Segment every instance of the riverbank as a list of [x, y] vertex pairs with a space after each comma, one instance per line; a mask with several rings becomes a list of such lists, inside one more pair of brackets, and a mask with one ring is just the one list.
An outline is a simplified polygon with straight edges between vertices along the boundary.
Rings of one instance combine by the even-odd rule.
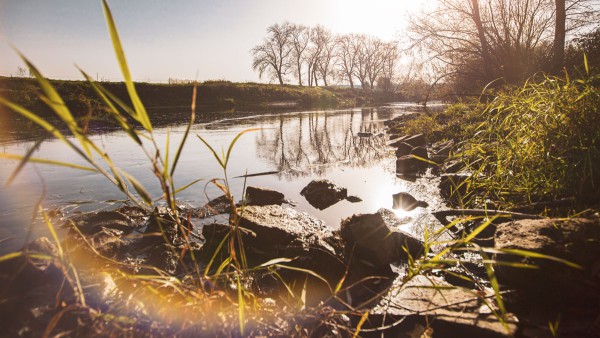
[[[253, 83], [237, 83], [226, 81], [207, 81], [198, 84], [196, 106], [200, 109], [220, 110], [235, 109], [239, 110], [276, 108], [345, 108], [380, 105], [385, 102], [400, 101], [400, 97], [391, 93], [385, 93], [379, 90], [355, 89], [340, 87], [310, 87]], [[188, 111], [192, 100], [193, 84], [160, 84], [139, 82], [135, 84], [138, 93], [150, 114], [154, 111], [164, 110], [179, 111]], [[83, 81], [50, 80], [72, 112], [78, 116], [86, 116], [90, 110], [97, 114], [103, 110], [100, 100], [88, 83]], [[0, 96], [41, 114], [47, 115], [51, 112], [39, 98], [40, 91], [35, 79], [25, 78], [0, 77]], [[98, 83], [124, 102], [130, 102], [124, 82], [102, 82]]]

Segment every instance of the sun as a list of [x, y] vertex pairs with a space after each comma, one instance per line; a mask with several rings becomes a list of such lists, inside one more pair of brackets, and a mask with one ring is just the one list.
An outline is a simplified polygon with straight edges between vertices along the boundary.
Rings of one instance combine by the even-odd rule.
[[368, 1], [358, 0], [334, 0], [335, 17], [332, 29], [339, 33], [363, 33], [376, 36], [387, 40], [396, 38], [405, 31], [408, 17], [411, 13], [415, 13], [423, 5], [424, 1], [418, 0], [372, 0]]

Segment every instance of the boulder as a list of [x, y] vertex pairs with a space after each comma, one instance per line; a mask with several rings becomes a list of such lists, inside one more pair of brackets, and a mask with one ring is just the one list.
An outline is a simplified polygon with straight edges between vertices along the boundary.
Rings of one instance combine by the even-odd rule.
[[361, 202], [363, 201], [360, 197], [356, 196], [348, 196], [346, 199], [348, 202], [355, 203]]
[[[343, 277], [346, 267], [341, 256], [342, 250], [341, 240], [321, 221], [314, 218], [305, 213], [286, 207], [274, 205], [267, 206], [248, 206], [240, 211], [238, 228], [247, 260], [250, 266], [257, 266], [273, 259], [285, 259], [285, 265], [295, 269], [283, 269], [278, 272], [288, 285], [294, 285], [300, 295], [305, 279], [307, 280], [307, 303], [316, 304], [331, 297], [330, 288], [320, 279], [296, 269], [309, 270], [320, 276], [331, 285], [337, 285]], [[215, 248], [225, 236], [236, 229], [228, 225], [218, 224], [211, 224], [203, 226], [203, 234], [206, 239], [207, 258], [212, 259]], [[226, 255], [221, 255], [213, 265], [217, 267]]]
[[415, 148], [417, 147], [421, 147], [425, 148], [427, 144], [426, 145], [426, 140], [423, 134], [417, 134], [411, 136], [402, 141], [410, 145]]
[[423, 252], [423, 243], [410, 235], [396, 229], [394, 230], [390, 229], [383, 218], [378, 212], [374, 214], [367, 214], [355, 215], [342, 221], [339, 233], [345, 244], [346, 258], [352, 257], [367, 262], [373, 266], [382, 266], [409, 260], [406, 250], [414, 258], [419, 257]]
[[[410, 136], [405, 135], [405, 136], [398, 137], [391, 140], [389, 140], [391, 141], [387, 144], [392, 147], [397, 147], [403, 143], [406, 143], [403, 141], [409, 137]], [[411, 148], [412, 150], [412, 147]]]
[[424, 159], [428, 160], [429, 158], [427, 149], [424, 147], [416, 147], [411, 150], [410, 154], [413, 155], [417, 156]]
[[413, 147], [406, 143], [402, 142], [398, 144], [397, 145], [396, 149], [397, 148], [395, 153], [397, 157], [401, 157], [403, 156], [410, 155], [413, 149]]
[[255, 205], [259, 206], [270, 205], [280, 205], [284, 202], [285, 198], [283, 194], [277, 191], [269, 189], [251, 186], [246, 187], [246, 201], [247, 205]]
[[369, 319], [363, 328], [367, 329], [372, 328], [383, 327], [374, 337], [471, 337], [511, 337], [517, 334], [518, 320], [514, 315], [508, 313], [504, 324], [492, 313], [499, 310], [493, 305], [493, 293], [489, 291], [477, 293], [459, 288], [455, 288], [440, 280], [422, 275], [418, 275], [407, 281], [403, 276], [398, 277], [381, 297], [376, 305], [369, 310]]
[[497, 255], [498, 260], [537, 265], [540, 269], [522, 269], [505, 266], [498, 266], [498, 278], [501, 283], [520, 291], [520, 298], [527, 303], [538, 304], [544, 304], [551, 303], [560, 307], [564, 307], [569, 304], [575, 304], [598, 307], [600, 298], [600, 220], [596, 219], [574, 218], [570, 219], [551, 219], [521, 220], [503, 223], [497, 226], [494, 240], [496, 249], [525, 250], [538, 254], [550, 256], [576, 264], [582, 268], [575, 268], [564, 263], [554, 260], [513, 255]]
[[413, 176], [419, 175], [424, 173], [427, 169], [429, 165], [427, 162], [418, 159], [410, 155], [399, 157], [396, 161], [396, 171], [398, 175]]
[[[86, 235], [91, 235], [101, 231], [103, 229], [113, 229], [121, 231], [127, 234], [132, 232], [135, 229], [141, 226], [140, 219], [136, 215], [134, 219], [123, 212], [115, 210], [116, 211], [104, 211], [88, 213], [76, 216], [69, 219], [65, 222], [64, 226], [68, 227], [75, 226], [79, 229], [80, 232]], [[77, 233], [74, 229], [71, 233]]]
[[426, 207], [429, 205], [423, 201], [419, 201], [411, 195], [405, 192], [400, 192], [393, 195], [393, 209], [401, 209], [406, 211], [410, 211], [418, 207]]
[[179, 216], [179, 225], [174, 214], [166, 208], [156, 208], [150, 216], [146, 224], [146, 229], [144, 232], [145, 235], [143, 240], [148, 243], [152, 242], [156, 244], [164, 242], [171, 244], [180, 244], [183, 240], [182, 235], [185, 233], [194, 231], [194, 224], [190, 222], [186, 217]]
[[465, 182], [472, 174], [460, 172], [462, 173], [452, 173], [442, 174], [439, 185], [440, 192], [441, 196], [447, 199], [453, 199], [457, 200], [461, 198], [465, 194], [467, 190], [467, 186]]
[[305, 197], [308, 202], [314, 207], [320, 210], [323, 210], [336, 203], [347, 198], [347, 189], [338, 186], [328, 180], [312, 180], [307, 186], [303, 188], [300, 194]]

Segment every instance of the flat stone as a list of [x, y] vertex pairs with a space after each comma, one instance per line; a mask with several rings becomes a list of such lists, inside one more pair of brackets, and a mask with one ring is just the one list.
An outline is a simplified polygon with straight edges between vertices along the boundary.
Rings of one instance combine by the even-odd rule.
[[[509, 313], [506, 319], [506, 328], [494, 315], [484, 300], [489, 304], [493, 304], [493, 293], [478, 294], [459, 288], [454, 288], [442, 281], [434, 280], [430, 277], [419, 275], [405, 282], [402, 277], [397, 278], [382, 297], [377, 305], [370, 310], [369, 317], [369, 326], [375, 327], [388, 325], [403, 319], [403, 321], [389, 328], [385, 334], [403, 336], [421, 328], [429, 327], [433, 332], [433, 337], [507, 337], [514, 336], [517, 332], [517, 320], [515, 316]], [[417, 337], [423, 337], [423, 332], [418, 332]], [[499, 310], [494, 307], [494, 311]]]
[[285, 200], [285, 196], [280, 192], [274, 190], [251, 186], [246, 187], [246, 199], [247, 205], [255, 205], [259, 206], [270, 205], [281, 205]]

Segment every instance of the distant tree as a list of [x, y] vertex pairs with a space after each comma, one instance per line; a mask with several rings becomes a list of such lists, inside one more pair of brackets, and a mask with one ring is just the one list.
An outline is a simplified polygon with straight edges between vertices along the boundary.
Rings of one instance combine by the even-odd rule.
[[27, 71], [24, 67], [18, 66], [16, 71], [15, 74], [16, 77], [26, 77]]
[[334, 61], [336, 45], [336, 41], [334, 37], [329, 30], [323, 29], [318, 31], [317, 39], [317, 43], [321, 45], [321, 51], [317, 59], [317, 69], [323, 81], [325, 86], [328, 86], [327, 78], [334, 74], [333, 73]]
[[306, 50], [309, 45], [310, 41], [310, 32], [309, 28], [303, 25], [291, 24], [292, 28], [290, 33], [291, 37], [290, 41], [292, 46], [292, 53], [295, 63], [296, 76], [299, 84], [301, 86], [303, 85], [302, 80], [302, 65], [304, 61], [304, 55]]
[[355, 34], [348, 34], [337, 37], [336, 62], [336, 66], [338, 78], [349, 83], [352, 88], [354, 88], [354, 81], [353, 81], [355, 69], [357, 62], [357, 52], [359, 48], [358, 43], [357, 45], [358, 40]]
[[293, 50], [290, 42], [292, 39], [292, 25], [285, 21], [283, 24], [275, 24], [267, 28], [267, 38], [265, 38], [263, 44], [254, 47], [251, 51], [253, 58], [252, 66], [254, 70], [258, 70], [260, 78], [263, 74], [268, 73], [273, 77], [277, 78], [280, 84], [284, 85], [284, 77], [290, 69], [290, 56]]

